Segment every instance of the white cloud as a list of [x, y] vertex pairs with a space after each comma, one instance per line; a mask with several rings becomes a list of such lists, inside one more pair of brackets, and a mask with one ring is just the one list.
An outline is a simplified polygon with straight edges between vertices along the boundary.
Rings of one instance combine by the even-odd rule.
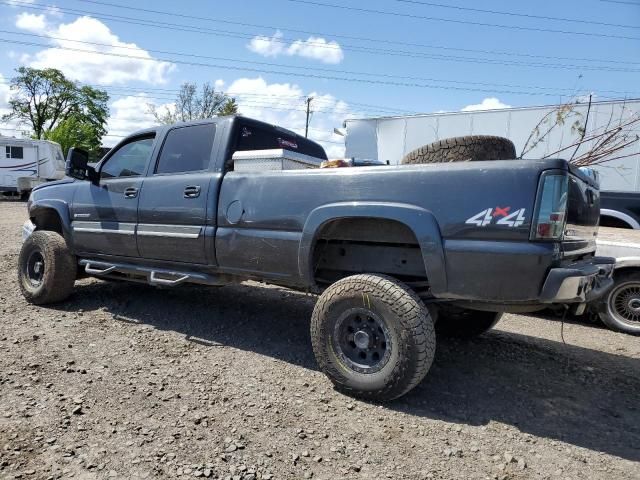
[[[9, 102], [11, 95], [9, 80], [0, 73], [0, 117], [10, 112], [9, 106]], [[29, 128], [24, 125], [20, 126], [17, 120], [10, 121], [0, 121], [0, 136], [14, 136], [19, 137], [23, 136], [23, 128], [25, 133], [28, 134]]]
[[477, 111], [498, 109], [511, 108], [511, 105], [506, 104], [502, 102], [496, 97], [490, 97], [483, 99], [481, 103], [477, 104], [468, 105], [461, 109], [461, 111]]
[[280, 126], [304, 135], [306, 117], [305, 102], [306, 97], [313, 97], [311, 105], [313, 113], [310, 126], [309, 137], [322, 145], [330, 158], [341, 158], [344, 154], [344, 137], [334, 134], [333, 127], [341, 127], [345, 118], [353, 116], [347, 103], [336, 98], [330, 94], [321, 94], [317, 92], [304, 92], [298, 85], [287, 83], [268, 83], [261, 77], [255, 78], [241, 78], [233, 81], [227, 89], [226, 93], [236, 99], [240, 114]]
[[321, 37], [310, 37], [306, 40], [296, 40], [289, 45], [284, 41], [282, 31], [278, 30], [270, 37], [266, 36], [255, 36], [246, 47], [253, 52], [266, 57], [276, 57], [281, 55], [292, 56], [298, 56], [320, 61], [329, 64], [339, 64], [344, 58], [344, 53], [340, 45], [335, 41], [328, 41]]
[[277, 30], [272, 37], [262, 36], [257, 36], [253, 38], [247, 46], [247, 48], [253, 52], [266, 57], [275, 57], [283, 53], [285, 49], [285, 43], [282, 39], [283, 35], [281, 31]]
[[43, 33], [47, 25], [46, 19], [44, 14], [34, 14], [23, 12], [17, 15], [15, 25], [17, 28], [37, 33]]
[[[110, 111], [107, 128], [109, 136], [103, 139], [103, 143], [107, 146], [112, 146], [119, 142], [121, 138], [141, 129], [150, 127], [157, 124], [153, 115], [149, 113], [149, 109], [148, 105], [154, 103], [152, 99], [147, 94], [141, 93], [142, 94], [122, 97], [114, 101], [109, 105]], [[164, 106], [157, 105], [158, 109]]]
[[305, 41], [297, 40], [291, 44], [287, 50], [287, 55], [296, 55], [307, 58], [318, 60], [324, 63], [333, 64], [339, 64], [344, 58], [344, 54], [340, 45], [334, 41], [327, 42], [324, 38], [318, 37], [310, 37]]
[[[23, 55], [22, 62], [34, 68], [43, 68], [50, 67], [57, 68], [74, 80], [105, 85], [121, 84], [136, 81], [152, 84], [165, 84], [168, 80], [168, 75], [176, 69], [173, 63], [156, 60], [145, 50], [132, 43], [122, 42], [104, 23], [91, 17], [83, 16], [70, 23], [57, 25], [42, 32], [49, 37], [53, 46], [31, 55]], [[30, 29], [36, 26], [37, 21], [32, 18], [22, 26], [16, 23], [19, 28]], [[78, 43], [77, 41], [97, 43], [105, 46]], [[83, 51], [62, 50], [63, 48], [78, 49]], [[103, 55], [96, 52], [106, 53], [111, 55]], [[125, 55], [132, 58], [117, 55]]]

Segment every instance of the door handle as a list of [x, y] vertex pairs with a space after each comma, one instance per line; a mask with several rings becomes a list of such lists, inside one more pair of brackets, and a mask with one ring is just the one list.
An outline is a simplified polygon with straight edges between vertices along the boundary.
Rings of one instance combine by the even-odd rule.
[[184, 198], [195, 198], [199, 197], [201, 191], [201, 187], [199, 186], [186, 186], [184, 190]]
[[127, 187], [129, 188], [125, 188], [124, 193], [125, 198], [136, 198], [138, 194], [138, 188], [134, 187]]

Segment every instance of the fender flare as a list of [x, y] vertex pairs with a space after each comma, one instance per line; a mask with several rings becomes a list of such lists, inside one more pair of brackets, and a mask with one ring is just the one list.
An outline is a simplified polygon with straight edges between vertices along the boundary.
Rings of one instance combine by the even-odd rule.
[[398, 203], [366, 202], [340, 202], [322, 206], [313, 210], [306, 219], [303, 229], [298, 258], [299, 275], [306, 285], [315, 285], [312, 262], [312, 252], [316, 242], [318, 233], [330, 221], [349, 218], [373, 218], [396, 221], [405, 225], [413, 232], [421, 249], [423, 259], [432, 292], [436, 294], [446, 292], [447, 285], [445, 256], [439, 226], [434, 216], [430, 211], [414, 205]]
[[29, 217], [32, 219], [36, 218], [40, 214], [47, 211], [54, 211], [59, 218], [62, 228], [62, 233], [68, 246], [73, 249], [73, 241], [72, 239], [69, 206], [64, 200], [48, 199], [33, 202], [29, 209]]

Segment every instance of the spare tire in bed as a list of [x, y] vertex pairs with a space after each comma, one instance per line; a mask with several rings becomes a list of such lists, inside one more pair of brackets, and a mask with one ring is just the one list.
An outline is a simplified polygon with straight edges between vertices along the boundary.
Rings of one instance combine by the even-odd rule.
[[407, 154], [400, 163], [407, 164], [443, 163], [450, 162], [516, 159], [516, 151], [513, 142], [506, 138], [495, 136], [476, 136], [455, 137], [441, 140], [421, 147]]

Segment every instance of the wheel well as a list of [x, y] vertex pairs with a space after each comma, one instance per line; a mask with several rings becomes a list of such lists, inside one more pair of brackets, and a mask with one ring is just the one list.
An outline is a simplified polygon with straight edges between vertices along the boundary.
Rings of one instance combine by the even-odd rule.
[[312, 254], [312, 263], [315, 281], [318, 286], [326, 286], [342, 278], [359, 273], [382, 273], [398, 278], [416, 289], [424, 289], [428, 288], [426, 271], [419, 243], [413, 231], [405, 224], [394, 220], [366, 217], [337, 219], [323, 225], [317, 235]]
[[37, 212], [31, 219], [35, 226], [37, 230], [42, 230], [53, 231], [59, 233], [60, 235], [64, 235], [63, 229], [62, 222], [59, 215], [55, 210], [51, 209], [45, 209]]
[[601, 215], [600, 220], [600, 226], [605, 227], [624, 228], [628, 229], [632, 229], [634, 227], [622, 219], [606, 215]]

